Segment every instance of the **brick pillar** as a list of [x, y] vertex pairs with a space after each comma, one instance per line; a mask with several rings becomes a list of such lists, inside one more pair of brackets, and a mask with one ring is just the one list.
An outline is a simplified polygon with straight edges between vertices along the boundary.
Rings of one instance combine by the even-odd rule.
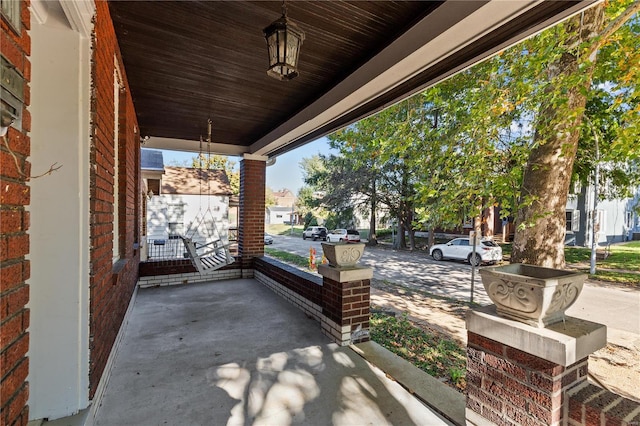
[[360, 267], [350, 268], [336, 268], [326, 265], [318, 265], [318, 271], [323, 277], [322, 300], [323, 317], [321, 326], [323, 333], [342, 346], [369, 340], [370, 298], [370, 280], [373, 275], [373, 269]]
[[466, 419], [468, 425], [554, 425], [567, 424], [568, 391], [587, 379], [587, 361], [588, 355], [606, 345], [606, 329], [603, 325], [568, 317], [562, 322], [543, 328], [537, 328], [518, 322], [499, 317], [495, 313], [495, 305], [469, 312], [467, 319], [468, 338], [467, 357], [467, 392]]
[[31, 166], [27, 158], [30, 154], [31, 115], [29, 110], [31, 69], [30, 58], [31, 40], [28, 33], [30, 26], [30, 15], [27, 2], [17, 2], [20, 12], [14, 25], [17, 30], [7, 24], [3, 16], [1, 28], [2, 54], [11, 66], [5, 77], [13, 83], [23, 78], [23, 85], [10, 85], [16, 99], [25, 103], [16, 102], [15, 107], [23, 113], [0, 140], [0, 229], [0, 421], [0, 425], [26, 425], [29, 417], [29, 386], [27, 380], [29, 369], [29, 334], [30, 310], [26, 307], [30, 297], [29, 285], [25, 282], [30, 278], [30, 264], [26, 257], [30, 252], [30, 244], [28, 232], [30, 225], [30, 216], [26, 208], [30, 203], [30, 189], [26, 177], [31, 174]]
[[[246, 154], [240, 164], [240, 187], [238, 245], [238, 251], [242, 269], [253, 270], [253, 257], [260, 257], [264, 255], [265, 196], [266, 172], [266, 163], [267, 157]], [[245, 275], [252, 276], [252, 272]]]

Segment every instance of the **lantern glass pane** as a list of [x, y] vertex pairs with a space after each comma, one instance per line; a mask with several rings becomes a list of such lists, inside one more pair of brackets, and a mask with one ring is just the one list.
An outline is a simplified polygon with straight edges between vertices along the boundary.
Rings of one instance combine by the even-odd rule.
[[299, 39], [293, 35], [289, 35], [287, 42], [286, 63], [294, 68], [296, 66], [298, 58], [298, 51]]

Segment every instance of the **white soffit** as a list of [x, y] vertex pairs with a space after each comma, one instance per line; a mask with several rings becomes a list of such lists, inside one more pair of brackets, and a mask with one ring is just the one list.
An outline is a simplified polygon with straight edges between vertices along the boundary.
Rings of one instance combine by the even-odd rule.
[[[499, 1], [493, 0], [480, 5], [475, 1], [462, 2], [449, 0], [415, 25], [381, 52], [312, 104], [250, 146], [249, 152], [261, 155], [266, 155], [320, 128], [333, 120], [346, 114], [450, 56], [507, 22], [516, 18], [542, 2], [540, 1]], [[595, 3], [588, 0], [579, 3], [573, 8], [537, 30], [537, 32]], [[533, 34], [533, 31], [522, 35], [518, 40], [510, 40], [509, 46]]]
[[247, 147], [228, 144], [216, 143], [212, 143], [208, 146], [207, 142], [202, 142], [182, 139], [155, 137], [150, 137], [143, 142], [143, 147], [146, 148], [170, 150], [178, 151], [199, 153], [201, 148], [204, 153], [208, 152], [208, 148], [212, 154], [216, 154], [232, 156], [241, 156], [250, 151]]

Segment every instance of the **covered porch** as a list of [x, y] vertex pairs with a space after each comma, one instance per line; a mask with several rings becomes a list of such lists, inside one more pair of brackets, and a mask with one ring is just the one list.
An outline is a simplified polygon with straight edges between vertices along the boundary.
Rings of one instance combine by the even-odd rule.
[[[417, 424], [440, 425], [452, 424], [387, 375], [384, 364], [376, 366], [366, 361], [358, 351], [373, 352], [385, 350], [370, 342], [351, 347], [340, 347], [323, 335], [315, 320], [277, 295], [256, 279], [235, 279], [189, 285], [140, 289], [125, 326], [121, 344], [114, 361], [109, 382], [91, 414], [95, 425], [138, 424], [269, 424], [328, 424], [343, 425], [366, 424]], [[459, 423], [464, 420], [464, 396], [451, 391], [455, 397], [445, 409], [457, 411]], [[430, 380], [443, 387], [447, 387], [423, 373]]]
[[[262, 30], [281, 15], [281, 2], [141, 2], [78, 0], [73, 2], [32, 0], [2, 3], [3, 55], [22, 83], [9, 88], [17, 93], [13, 126], [5, 128], [4, 155], [2, 207], [3, 220], [1, 253], [3, 318], [1, 423], [23, 425], [29, 420], [58, 419], [92, 407], [100, 408], [94, 420], [107, 424], [137, 423], [99, 418], [110, 404], [109, 415], [162, 414], [186, 400], [170, 396], [178, 388], [203, 403], [220, 402], [213, 421], [263, 419], [286, 414], [293, 422], [308, 416], [346, 423], [356, 415], [398, 423], [427, 423], [412, 416], [437, 416], [384, 380], [379, 372], [344, 348], [369, 319], [361, 306], [356, 323], [325, 328], [306, 318], [319, 311], [338, 325], [336, 306], [322, 306], [317, 287], [304, 286], [292, 292], [297, 280], [283, 277], [282, 268], [265, 266], [263, 255], [265, 170], [279, 155], [332, 132], [418, 92], [593, 4], [595, 0], [568, 2], [513, 1], [373, 2], [289, 2], [288, 15], [306, 31], [297, 78], [286, 83], [266, 76], [267, 51]], [[154, 275], [178, 277], [194, 286], [137, 290], [144, 239], [142, 214], [144, 201], [140, 173], [140, 146], [198, 152], [210, 118], [214, 124], [208, 151], [241, 157], [237, 261], [219, 270], [221, 284], [193, 284], [193, 270], [174, 270]], [[162, 309], [168, 322], [156, 333], [127, 334], [142, 325], [132, 318], [157, 315], [136, 309], [136, 290], [142, 303], [150, 294], [165, 298]], [[185, 375], [180, 361], [161, 360], [162, 351], [142, 352], [171, 341], [171, 351], [191, 358], [200, 376]], [[302, 314], [285, 305], [253, 280], [269, 276], [285, 299], [311, 301]], [[299, 406], [282, 408], [274, 390], [281, 387], [274, 371], [301, 394]], [[187, 316], [172, 294], [205, 288], [213, 293], [186, 304], [196, 308]], [[38, 180], [29, 176], [52, 167], [62, 163], [65, 167]], [[231, 298], [216, 295], [217, 286], [232, 285]], [[257, 299], [274, 301], [261, 309], [244, 302]], [[138, 397], [117, 399], [127, 388], [138, 389]], [[128, 359], [135, 360], [121, 377], [118, 368]], [[167, 388], [167, 394], [154, 394], [155, 383]], [[210, 416], [206, 403], [195, 415]], [[239, 376], [233, 389], [226, 373]], [[276, 336], [265, 333], [282, 325]], [[151, 368], [159, 381], [145, 375]], [[123, 403], [137, 404], [130, 413]], [[338, 349], [326, 335], [341, 343]], [[162, 380], [180, 378], [172, 385]]]

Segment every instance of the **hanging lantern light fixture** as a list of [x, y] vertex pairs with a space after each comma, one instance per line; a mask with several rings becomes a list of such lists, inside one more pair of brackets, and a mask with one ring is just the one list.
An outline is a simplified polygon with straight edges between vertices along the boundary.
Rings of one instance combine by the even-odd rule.
[[264, 29], [264, 34], [268, 45], [269, 67], [267, 71], [268, 75], [279, 80], [290, 80], [298, 75], [297, 61], [298, 62], [300, 48], [305, 37], [304, 33], [297, 25], [287, 18], [286, 12], [286, 5], [283, 0], [282, 11], [282, 17], [272, 23]]

